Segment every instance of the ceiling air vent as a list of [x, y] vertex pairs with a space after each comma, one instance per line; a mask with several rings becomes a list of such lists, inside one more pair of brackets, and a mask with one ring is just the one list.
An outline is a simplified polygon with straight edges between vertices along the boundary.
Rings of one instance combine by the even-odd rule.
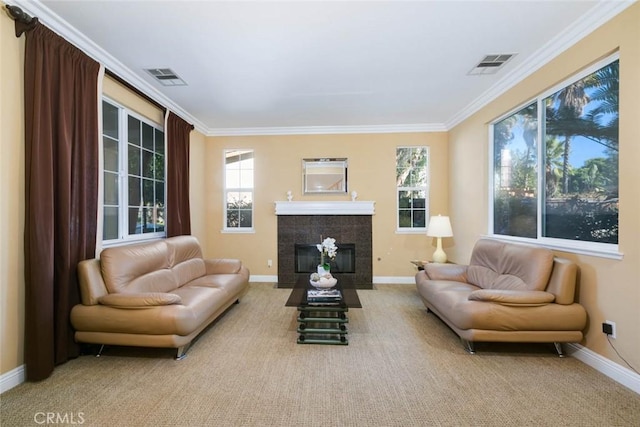
[[486, 56], [467, 74], [472, 75], [477, 75], [494, 74], [498, 72], [505, 64], [515, 56], [515, 54], [491, 54]]
[[168, 68], [153, 68], [144, 70], [156, 79], [164, 86], [185, 86], [188, 84], [183, 80], [174, 72]]

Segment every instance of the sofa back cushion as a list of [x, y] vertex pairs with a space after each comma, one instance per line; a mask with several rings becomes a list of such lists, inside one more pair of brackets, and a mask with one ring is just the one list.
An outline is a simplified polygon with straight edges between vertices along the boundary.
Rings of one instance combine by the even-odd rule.
[[148, 243], [120, 246], [105, 249], [101, 252], [100, 259], [101, 271], [108, 293], [170, 292], [178, 287], [175, 277], [170, 268], [171, 254], [165, 241], [161, 240]]
[[502, 289], [519, 290], [542, 291], [546, 289], [553, 267], [554, 256], [551, 250], [529, 245], [509, 243], [486, 239], [480, 239], [475, 245], [467, 272], [468, 282], [485, 289]]
[[194, 236], [183, 236], [170, 237], [166, 241], [171, 253], [171, 268], [176, 281], [177, 285], [181, 286], [206, 274], [206, 270], [205, 263], [202, 257], [202, 252], [198, 241]]

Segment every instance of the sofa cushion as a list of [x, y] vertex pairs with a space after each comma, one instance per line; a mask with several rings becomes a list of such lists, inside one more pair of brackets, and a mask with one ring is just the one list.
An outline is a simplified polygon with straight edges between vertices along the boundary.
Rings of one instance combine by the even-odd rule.
[[240, 274], [217, 274], [215, 275], [207, 275], [189, 282], [186, 286], [191, 287], [208, 287], [220, 289], [230, 296], [241, 294], [246, 285], [246, 279], [244, 275]]
[[535, 306], [548, 304], [553, 302], [555, 297], [550, 293], [542, 291], [520, 291], [497, 289], [482, 289], [471, 292], [468, 297], [469, 300], [491, 302], [499, 303], [504, 305], [523, 306]]
[[467, 281], [467, 266], [454, 264], [429, 263], [424, 266], [424, 270], [430, 280], [443, 280], [456, 281], [466, 283]]
[[237, 259], [205, 259], [206, 274], [210, 275], [219, 274], [236, 274], [241, 272], [243, 266], [241, 260]]
[[194, 280], [205, 276], [206, 270], [204, 260], [200, 258], [194, 258], [192, 259], [186, 260], [176, 265], [171, 269], [178, 286], [182, 286]]
[[147, 243], [114, 247], [103, 250], [100, 256], [100, 266], [105, 285], [109, 293], [126, 292], [130, 293], [153, 292], [168, 292], [178, 287], [176, 280], [170, 270], [170, 253], [164, 240]]
[[467, 281], [484, 289], [503, 289], [541, 291], [545, 290], [553, 268], [553, 253], [549, 249], [527, 245], [515, 245], [488, 239], [481, 239], [475, 245], [467, 272]]
[[124, 293], [108, 294], [101, 297], [98, 300], [100, 304], [121, 308], [142, 308], [154, 306], [159, 306], [175, 304], [180, 304], [182, 301], [181, 297], [175, 294], [169, 293], [147, 292], [149, 293]]
[[200, 246], [196, 238], [192, 236], [183, 235], [185, 236], [177, 236], [167, 240], [166, 242], [170, 252], [170, 258], [171, 268], [178, 286], [181, 286], [193, 280], [201, 277], [206, 274], [206, 270]]

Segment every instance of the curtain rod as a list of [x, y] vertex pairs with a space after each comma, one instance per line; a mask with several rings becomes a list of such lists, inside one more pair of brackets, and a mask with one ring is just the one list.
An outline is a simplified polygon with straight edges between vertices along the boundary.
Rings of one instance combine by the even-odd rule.
[[24, 32], [31, 29], [37, 25], [38, 21], [38, 17], [32, 17], [25, 12], [19, 7], [14, 5], [10, 5], [4, 4], [7, 14], [18, 23], [23, 24], [20, 28], [16, 25], [15, 29], [15, 33], [16, 37], [20, 37]]
[[[15, 31], [16, 37], [20, 37], [24, 32], [35, 27], [38, 22], [38, 17], [32, 17], [25, 12], [18, 6], [4, 4], [7, 14], [18, 23], [22, 24], [19, 29], [17, 24]], [[109, 76], [133, 92], [140, 96], [153, 105], [162, 111], [163, 115], [167, 113], [167, 108], [113, 72], [105, 67], [105, 74]], [[192, 130], [195, 128], [191, 125]]]

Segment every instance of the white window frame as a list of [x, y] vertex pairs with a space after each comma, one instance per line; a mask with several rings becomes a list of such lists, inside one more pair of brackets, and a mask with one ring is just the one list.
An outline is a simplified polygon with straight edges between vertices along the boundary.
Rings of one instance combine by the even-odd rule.
[[[619, 250], [618, 244], [603, 243], [561, 239], [542, 236], [544, 205], [543, 207], [545, 186], [544, 176], [540, 171], [540, 163], [544, 161], [545, 144], [544, 139], [544, 100], [548, 97], [619, 59], [619, 53], [617, 52], [594, 63], [559, 83], [490, 122], [488, 127], [489, 141], [489, 181], [488, 202], [489, 210], [487, 227], [488, 233], [484, 236], [500, 240], [527, 243], [532, 243], [555, 250], [612, 259], [622, 259], [623, 255]], [[494, 148], [494, 125], [506, 118], [516, 113], [534, 102], [537, 103], [537, 115], [538, 125], [537, 136], [538, 140], [537, 149], [538, 170], [537, 189], [537, 238], [531, 238], [494, 234], [494, 166], [495, 153]]]
[[[223, 216], [222, 233], [255, 233], [255, 150], [251, 148], [227, 148], [222, 151], [223, 178], [222, 207]], [[254, 159], [253, 172], [253, 180], [251, 188], [245, 187], [239, 187], [227, 188], [226, 167], [226, 154], [230, 151], [251, 151]], [[251, 210], [251, 227], [227, 227], [227, 220], [228, 216], [227, 207], [227, 196], [229, 192], [250, 192], [252, 201]]]
[[[422, 186], [403, 187], [395, 186], [396, 220], [396, 234], [425, 234], [426, 232], [430, 217], [430, 147], [425, 145], [418, 146], [398, 146], [395, 148], [396, 160], [394, 167], [397, 172], [397, 150], [405, 148], [415, 149], [420, 148], [425, 149], [426, 153], [426, 172], [426, 184]], [[400, 217], [399, 194], [400, 191], [421, 191], [422, 189], [425, 193], [425, 226], [423, 227], [400, 227]], [[396, 173], [394, 173], [394, 178], [396, 177]]]
[[[127, 107], [106, 96], [102, 96], [102, 101], [107, 102], [118, 109], [118, 191], [119, 195], [118, 206], [118, 239], [104, 239], [104, 148], [103, 143], [104, 131], [101, 132], [99, 148], [100, 152], [100, 177], [101, 187], [99, 202], [100, 229], [97, 231], [103, 247], [116, 246], [125, 243], [130, 243], [162, 238], [166, 237], [166, 216], [167, 182], [166, 178], [167, 162], [166, 136], [163, 126], [148, 119], [136, 113]], [[135, 234], [128, 234], [128, 209], [129, 205], [128, 170], [128, 116], [130, 116], [152, 127], [154, 131], [159, 130], [164, 134], [164, 158], [165, 162], [164, 169], [165, 230], [158, 232]], [[101, 103], [101, 114], [102, 112], [102, 102]], [[100, 118], [102, 122], [102, 113]]]

